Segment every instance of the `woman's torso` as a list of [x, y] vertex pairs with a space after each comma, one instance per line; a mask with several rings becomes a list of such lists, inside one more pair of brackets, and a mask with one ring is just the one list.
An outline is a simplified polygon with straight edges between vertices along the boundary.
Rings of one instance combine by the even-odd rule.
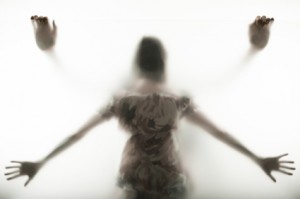
[[187, 98], [180, 98], [168, 94], [160, 93], [153, 93], [149, 94], [133, 94], [122, 97], [118, 102], [115, 110], [121, 124], [124, 127], [130, 132], [131, 136], [127, 142], [123, 153], [123, 157], [121, 162], [120, 173], [122, 184], [128, 184], [142, 190], [152, 190], [159, 191], [164, 187], [173, 187], [177, 184], [182, 181], [182, 171], [177, 153], [175, 149], [172, 133], [176, 128], [177, 121], [180, 116], [185, 110], [189, 102]]

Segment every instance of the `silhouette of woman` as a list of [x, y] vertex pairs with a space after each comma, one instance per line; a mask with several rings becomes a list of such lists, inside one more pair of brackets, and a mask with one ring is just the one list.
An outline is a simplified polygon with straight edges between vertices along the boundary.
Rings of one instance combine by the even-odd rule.
[[182, 199], [187, 197], [186, 179], [173, 143], [172, 133], [176, 128], [178, 120], [183, 117], [200, 126], [213, 136], [252, 159], [256, 163], [260, 166], [265, 173], [276, 183], [275, 179], [271, 174], [272, 171], [277, 171], [289, 175], [293, 174], [287, 171], [296, 169], [285, 164], [292, 164], [294, 161], [284, 161], [280, 160], [285, 154], [279, 156], [266, 158], [260, 157], [256, 155], [231, 136], [218, 128], [197, 110], [189, 98], [177, 96], [169, 92], [164, 85], [165, 79], [165, 66], [166, 54], [159, 40], [149, 37], [144, 37], [140, 43], [137, 53], [135, 61], [140, 79], [140, 82], [124, 94], [118, 96], [105, 108], [94, 116], [74, 134], [69, 137], [56, 148], [51, 153], [41, 160], [36, 162], [28, 162], [12, 161], [15, 165], [5, 167], [8, 169], [16, 169], [5, 174], [9, 180], [25, 175], [29, 177], [25, 184], [25, 186], [30, 182], [41, 168], [52, 158], [82, 138], [95, 126], [113, 117], [117, 117], [122, 125], [131, 135], [127, 142], [123, 154], [119, 174], [118, 184], [124, 191], [125, 199]]

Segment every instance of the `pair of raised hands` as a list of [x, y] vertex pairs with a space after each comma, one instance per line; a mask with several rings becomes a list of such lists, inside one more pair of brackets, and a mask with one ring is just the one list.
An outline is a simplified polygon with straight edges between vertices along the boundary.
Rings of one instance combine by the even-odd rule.
[[[288, 155], [289, 154], [284, 154], [279, 156], [266, 158], [258, 158], [257, 161], [258, 164], [267, 175], [276, 183], [276, 179], [272, 176], [271, 172], [273, 171], [277, 171], [287, 175], [292, 175], [291, 171], [296, 169], [294, 167], [290, 167], [289, 165], [294, 163], [293, 161], [281, 160], [279, 160], [283, 157]], [[7, 170], [11, 170], [9, 172], [4, 174], [7, 176], [7, 180], [11, 180], [17, 178], [21, 176], [28, 176], [28, 180], [26, 181], [25, 186], [29, 185], [28, 184], [34, 177], [42, 166], [43, 164], [40, 162], [28, 162], [14, 161], [10, 161], [15, 164], [14, 165], [6, 167]]]

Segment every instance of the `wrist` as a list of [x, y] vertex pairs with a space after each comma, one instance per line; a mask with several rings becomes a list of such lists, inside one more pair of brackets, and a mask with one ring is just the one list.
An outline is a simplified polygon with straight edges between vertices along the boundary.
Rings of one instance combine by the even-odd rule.
[[252, 156], [252, 159], [255, 163], [260, 164], [262, 158], [258, 156], [257, 157], [254, 153]]
[[46, 160], [44, 158], [43, 160], [39, 160], [37, 163], [39, 164], [39, 168], [43, 167], [46, 162]]

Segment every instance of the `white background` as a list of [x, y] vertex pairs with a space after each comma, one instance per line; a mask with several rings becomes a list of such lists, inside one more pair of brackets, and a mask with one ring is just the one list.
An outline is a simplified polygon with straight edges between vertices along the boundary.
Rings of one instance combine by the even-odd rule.
[[[53, 160], [41, 170], [27, 188], [22, 187], [26, 180], [22, 178], [7, 182], [3, 174], [10, 160], [23, 160], [34, 161], [43, 157], [67, 136], [76, 131], [91, 115], [108, 101], [111, 95], [126, 83], [132, 73], [132, 60], [139, 40], [144, 36], [155, 36], [162, 41], [168, 53], [168, 83], [174, 89], [192, 96], [199, 109], [220, 127], [233, 135], [257, 154], [263, 156], [273, 156], [288, 152], [290, 154], [286, 159], [294, 160], [296, 168], [300, 160], [299, 149], [300, 119], [300, 44], [300, 23], [299, 19], [300, 1], [248, 1], [228, 0], [224, 1], [182, 0], [144, 0], [52, 1], [8, 1], [0, 0], [0, 7], [0, 188], [0, 199], [50, 199], [113, 198], [115, 183], [120, 156], [127, 135], [119, 128], [116, 120], [110, 121], [96, 128], [80, 142]], [[197, 198], [240, 198], [278, 198], [295, 199], [300, 197], [299, 185], [300, 177], [297, 169], [292, 177], [274, 173], [278, 182], [274, 183], [249, 159], [216, 140], [197, 127], [192, 126], [183, 121], [179, 127], [179, 145], [185, 158], [186, 165], [192, 177]], [[55, 20], [58, 27], [58, 39], [54, 51], [49, 53], [40, 51], [36, 45], [30, 19], [30, 15], [45, 15]], [[275, 18], [268, 46], [260, 52], [252, 53], [248, 39], [248, 26], [258, 15], [266, 15]]]

